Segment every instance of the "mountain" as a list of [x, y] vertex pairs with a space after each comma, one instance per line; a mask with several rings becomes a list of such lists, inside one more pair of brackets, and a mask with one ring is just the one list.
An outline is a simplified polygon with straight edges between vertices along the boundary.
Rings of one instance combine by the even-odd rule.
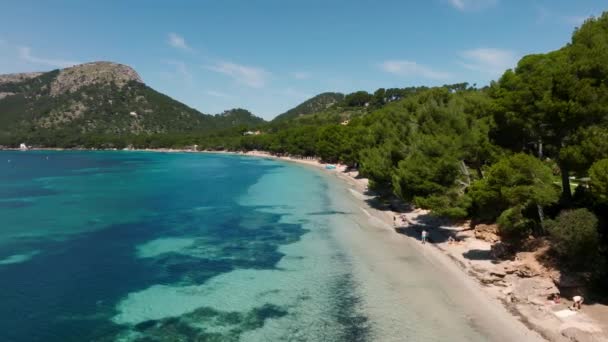
[[41, 73], [33, 73], [0, 75], [0, 143], [8, 141], [14, 143], [17, 138], [41, 142], [52, 142], [61, 137], [88, 136], [95, 135], [118, 136], [163, 133], [202, 133], [226, 129], [238, 126], [254, 126], [260, 124], [263, 120], [243, 110], [235, 112], [231, 111], [218, 115], [207, 115], [154, 90], [145, 84], [135, 70], [128, 66], [110, 62], [92, 62], [64, 69]]
[[216, 122], [222, 126], [230, 127], [245, 126], [257, 126], [266, 123], [265, 120], [256, 116], [247, 110], [240, 108], [233, 109], [227, 110], [220, 114], [215, 115]]
[[301, 116], [317, 113], [322, 111], [326, 109], [332, 105], [338, 103], [344, 99], [345, 95], [340, 93], [326, 92], [309, 99], [284, 113], [279, 115], [273, 119], [273, 122], [277, 122], [289, 120], [297, 118]]

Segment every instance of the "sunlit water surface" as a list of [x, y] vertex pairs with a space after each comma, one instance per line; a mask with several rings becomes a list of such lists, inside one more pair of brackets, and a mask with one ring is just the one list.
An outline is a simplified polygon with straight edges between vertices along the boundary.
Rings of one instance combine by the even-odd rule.
[[30, 152], [0, 152], [0, 341], [96, 341], [255, 340], [349, 341], [370, 339], [370, 322], [362, 312], [348, 261], [330, 234], [329, 217], [344, 214], [335, 212], [326, 194], [328, 180], [317, 172], [298, 166], [267, 160], [219, 155], [148, 153], [138, 152]]

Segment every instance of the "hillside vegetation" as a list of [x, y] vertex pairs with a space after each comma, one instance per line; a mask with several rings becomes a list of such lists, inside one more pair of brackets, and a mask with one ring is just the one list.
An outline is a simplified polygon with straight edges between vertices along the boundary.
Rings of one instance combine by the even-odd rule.
[[44, 73], [6, 75], [0, 76], [0, 144], [11, 145], [23, 140], [30, 144], [49, 146], [71, 146], [96, 144], [106, 140], [113, 141], [130, 136], [158, 134], [191, 133], [202, 133], [244, 126], [253, 128], [265, 121], [244, 110], [232, 110], [219, 115], [205, 115], [156, 91], [144, 84], [138, 74], [128, 66], [107, 62], [96, 62]]
[[309, 99], [284, 113], [277, 116], [273, 119], [274, 122], [278, 122], [297, 118], [303, 116], [320, 112], [337, 103], [344, 99], [344, 94], [336, 93], [326, 92]]

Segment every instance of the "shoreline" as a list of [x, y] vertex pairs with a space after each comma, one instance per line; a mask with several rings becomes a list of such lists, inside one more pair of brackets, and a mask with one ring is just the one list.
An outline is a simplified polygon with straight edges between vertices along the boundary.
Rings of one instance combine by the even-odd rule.
[[[337, 164], [335, 169], [326, 169], [324, 164], [316, 158], [303, 159], [286, 156], [278, 156], [262, 151], [236, 152], [228, 151], [197, 151], [181, 149], [134, 149], [116, 150], [112, 151], [170, 153], [199, 153], [233, 155], [269, 159], [289, 162], [314, 168], [339, 180], [346, 189], [351, 190], [351, 194], [364, 210], [366, 215], [382, 222], [382, 226], [401, 247], [412, 248], [438, 267], [439, 271], [448, 273], [461, 282], [478, 296], [478, 300], [488, 305], [487, 311], [498, 317], [511, 318], [510, 322], [501, 322], [516, 330], [527, 329], [531, 334], [530, 338], [535, 340], [562, 341], [608, 341], [600, 325], [585, 313], [578, 313], [574, 316], [560, 318], [554, 312], [562, 311], [568, 302], [564, 300], [562, 306], [555, 306], [528, 289], [519, 294], [520, 282], [531, 282], [530, 278], [544, 280], [536, 276], [520, 278], [504, 271], [511, 266], [508, 262], [497, 262], [488, 257], [475, 259], [465, 257], [473, 252], [489, 254], [492, 243], [477, 239], [473, 231], [462, 226], [454, 226], [449, 223], [433, 217], [425, 210], [410, 208], [398, 211], [393, 208], [376, 208], [368, 202], [377, 196], [368, 191], [368, 179], [358, 177], [358, 171], [347, 171], [346, 166]], [[29, 151], [109, 151], [102, 149], [82, 149], [36, 148]], [[426, 229], [432, 242], [425, 246], [418, 243], [421, 229]], [[447, 241], [447, 235], [456, 237], [461, 242], [456, 244]], [[599, 311], [603, 313], [607, 306], [602, 306]], [[13, 151], [20, 149], [3, 149]], [[528, 284], [533, 287], [539, 284]]]
[[[493, 244], [476, 238], [473, 231], [462, 226], [453, 226], [448, 222], [430, 216], [427, 210], [408, 208], [407, 212], [374, 208], [363, 198], [356, 198], [371, 216], [382, 221], [387, 230], [402, 240], [409, 242], [408, 247], [412, 247], [411, 242], [421, 247], [418, 236], [423, 227], [428, 230], [430, 239], [437, 242], [429, 243], [429, 248], [417, 251], [425, 254], [444, 271], [465, 276], [464, 281], [470, 282], [471, 289], [479, 292], [489, 304], [495, 306], [521, 324], [538, 338], [549, 341], [607, 341], [600, 324], [583, 311], [573, 316], [559, 318], [555, 312], [567, 310], [569, 303], [565, 297], [560, 305], [555, 305], [533, 292], [518, 294], [520, 286], [519, 281], [538, 280], [542, 286], [542, 282], [548, 280], [542, 277], [515, 278], [503, 273], [502, 269], [509, 266], [509, 261], [496, 263], [492, 260], [468, 260], [464, 255], [476, 251], [490, 252]], [[368, 179], [359, 177], [357, 171], [346, 171], [346, 166], [337, 164], [335, 169], [326, 169], [324, 163], [317, 159], [302, 159], [286, 156], [277, 156], [261, 151], [238, 152], [222, 151], [206, 151], [205, 153], [213, 153], [246, 156], [284, 161], [313, 167], [340, 180], [346, 188], [352, 188], [362, 196], [376, 197], [375, 194], [364, 195], [368, 190]], [[461, 242], [454, 244], [448, 242], [445, 231], [451, 236], [456, 236]], [[394, 216], [404, 216], [404, 220], [397, 219], [397, 226], [393, 226]], [[607, 306], [602, 306], [601, 311], [608, 310]], [[539, 284], [530, 284], [533, 288]], [[530, 289], [521, 289], [522, 293]], [[520, 298], [526, 294], [528, 298]]]

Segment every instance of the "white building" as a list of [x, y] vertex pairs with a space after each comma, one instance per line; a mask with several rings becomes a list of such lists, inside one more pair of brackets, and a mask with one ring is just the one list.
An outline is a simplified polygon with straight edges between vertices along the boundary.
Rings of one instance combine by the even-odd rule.
[[24, 143], [21, 143], [19, 148], [21, 151], [25, 151], [28, 150], [28, 146]]
[[242, 134], [246, 136], [249, 135], [260, 135], [261, 133], [261, 131], [257, 130], [255, 131], [247, 131]]

